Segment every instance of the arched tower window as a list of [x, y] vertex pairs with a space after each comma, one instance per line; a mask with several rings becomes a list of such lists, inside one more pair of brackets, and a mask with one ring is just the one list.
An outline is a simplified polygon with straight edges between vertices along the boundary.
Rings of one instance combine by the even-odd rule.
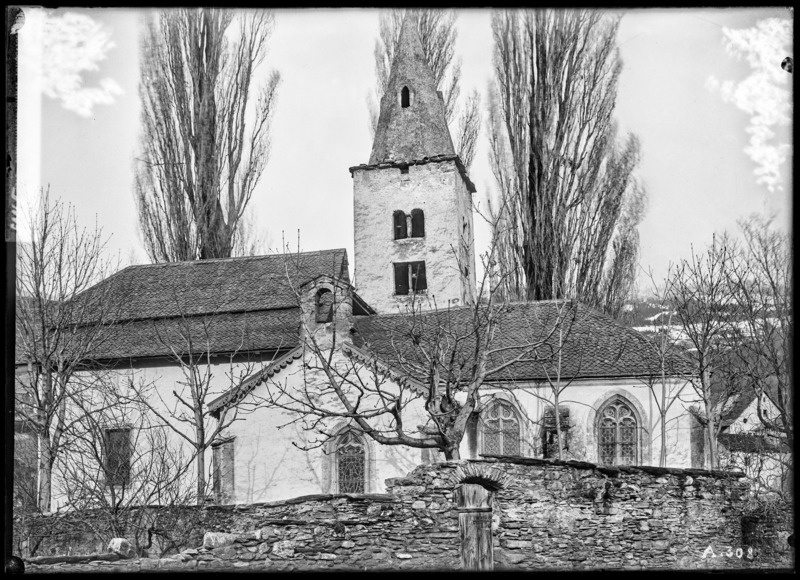
[[482, 420], [482, 446], [481, 453], [485, 455], [520, 455], [520, 423], [518, 414], [509, 402], [499, 400], [494, 402], [481, 414]]
[[424, 214], [423, 210], [419, 209], [413, 209], [411, 212], [411, 237], [425, 237]]
[[407, 231], [407, 226], [406, 217], [405, 213], [401, 210], [396, 210], [393, 215], [394, 233], [394, 240], [403, 239], [408, 238]]
[[614, 465], [638, 465], [639, 451], [639, 436], [637, 419], [630, 404], [623, 398], [618, 396], [613, 398], [601, 408], [598, 421], [599, 460], [601, 464]]
[[410, 105], [410, 92], [407, 86], [404, 86], [401, 91], [401, 108], [408, 108]]
[[361, 437], [354, 430], [349, 430], [339, 437], [336, 448], [337, 476], [339, 493], [365, 493], [366, 460], [365, 446]]
[[334, 297], [332, 292], [328, 289], [323, 288], [316, 293], [315, 300], [315, 320], [319, 323], [327, 323], [332, 321], [333, 317], [333, 307]]

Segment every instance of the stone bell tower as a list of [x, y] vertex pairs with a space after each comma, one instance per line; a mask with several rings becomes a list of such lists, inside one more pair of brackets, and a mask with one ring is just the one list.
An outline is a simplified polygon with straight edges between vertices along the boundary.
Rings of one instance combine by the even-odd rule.
[[442, 95], [437, 90], [432, 71], [425, 61], [415, 18], [407, 15], [401, 27], [399, 44], [392, 63], [388, 87], [381, 101], [379, 118], [369, 163], [349, 168], [354, 181], [355, 284], [359, 295], [380, 313], [405, 312], [415, 297], [417, 306], [426, 309], [462, 305], [473, 300], [475, 292], [475, 262], [473, 236], [472, 198], [475, 188], [454, 148], [445, 117]]

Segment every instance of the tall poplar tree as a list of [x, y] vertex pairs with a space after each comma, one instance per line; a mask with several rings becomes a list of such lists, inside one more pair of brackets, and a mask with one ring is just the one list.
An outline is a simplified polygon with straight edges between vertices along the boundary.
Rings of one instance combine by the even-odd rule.
[[258, 10], [236, 13], [226, 9], [203, 8], [166, 10], [145, 19], [140, 45], [141, 61], [140, 97], [142, 110], [140, 150], [135, 169], [135, 193], [138, 203], [140, 228], [147, 253], [152, 261], [177, 261], [228, 257], [247, 252], [248, 233], [243, 222], [247, 205], [268, 161], [270, 127], [280, 75], [274, 70], [258, 92], [254, 86], [257, 69], [265, 57], [274, 19], [270, 12]]
[[574, 298], [617, 316], [633, 284], [639, 244], [637, 227], [645, 211], [645, 192], [633, 174], [639, 161], [639, 144], [634, 135], [619, 139], [613, 114], [621, 65], [616, 43], [619, 19], [593, 10], [531, 10], [498, 12], [493, 15], [495, 80], [490, 101], [490, 160], [500, 191], [505, 250], [497, 253], [505, 259], [509, 296], [530, 300]]

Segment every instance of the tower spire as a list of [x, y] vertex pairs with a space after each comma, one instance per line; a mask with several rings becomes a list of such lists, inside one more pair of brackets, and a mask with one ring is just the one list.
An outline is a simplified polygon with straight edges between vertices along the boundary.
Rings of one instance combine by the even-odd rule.
[[417, 160], [442, 155], [456, 155], [447, 125], [443, 101], [437, 89], [433, 74], [425, 59], [416, 17], [411, 12], [407, 12], [402, 23], [398, 45], [391, 66], [388, 86], [381, 100], [380, 113], [369, 163], [373, 164], [388, 161], [400, 162]]

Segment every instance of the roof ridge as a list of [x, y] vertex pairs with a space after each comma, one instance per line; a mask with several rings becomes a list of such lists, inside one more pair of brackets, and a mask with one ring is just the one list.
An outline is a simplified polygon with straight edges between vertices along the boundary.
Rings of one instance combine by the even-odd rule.
[[[220, 258], [189, 260], [166, 262], [162, 262], [143, 264], [132, 264], [115, 273], [116, 274], [132, 268], [140, 268], [173, 267], [188, 264], [210, 264], [226, 262], [254, 260], [290, 256], [306, 256], [319, 255], [327, 253], [346, 252], [346, 248], [334, 248], [328, 249], [297, 252], [291, 252], [263, 254], [254, 256], [235, 256], [224, 258]], [[110, 275], [106, 280], [110, 279]]]

